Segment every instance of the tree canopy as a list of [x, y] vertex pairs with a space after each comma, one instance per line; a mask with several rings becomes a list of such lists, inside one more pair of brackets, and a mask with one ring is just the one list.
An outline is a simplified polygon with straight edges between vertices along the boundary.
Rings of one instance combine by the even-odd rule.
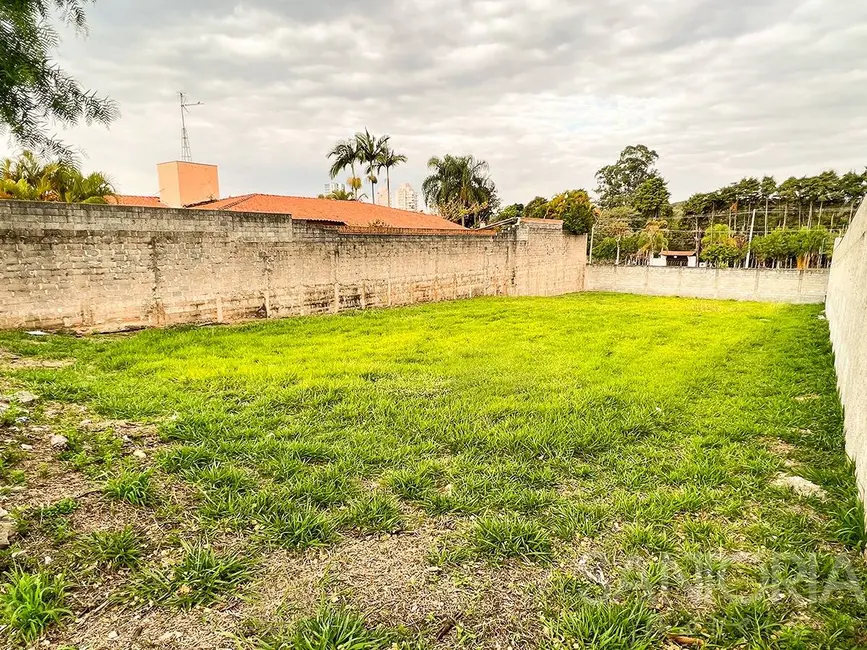
[[474, 225], [494, 214], [499, 206], [499, 201], [495, 184], [490, 177], [488, 163], [470, 156], [456, 156], [447, 154], [441, 157], [433, 157], [428, 161], [429, 175], [422, 184], [422, 191], [427, 205], [435, 207], [441, 216], [452, 221], [458, 221], [463, 225]]
[[77, 125], [81, 122], [109, 124], [119, 116], [118, 108], [115, 102], [83, 88], [51, 59], [60, 39], [49, 21], [56, 10], [61, 20], [75, 29], [78, 34], [86, 34], [86, 20], [84, 6], [91, 0], [4, 0], [0, 5], [0, 133], [8, 132], [19, 146], [69, 161], [75, 156], [70, 148], [48, 132], [54, 125], [65, 127]]
[[95, 171], [85, 176], [76, 165], [66, 160], [60, 160], [44, 164], [37, 155], [30, 151], [25, 151], [16, 159], [7, 158], [0, 162], [0, 199], [9, 199], [79, 203], [106, 203], [107, 197], [116, 194], [113, 185], [106, 175]]
[[617, 162], [603, 167], [597, 172], [596, 177], [598, 184], [597, 191], [601, 207], [606, 208], [627, 205], [632, 205], [635, 194], [642, 185], [651, 178], [657, 177], [658, 173], [654, 166], [659, 157], [658, 153], [641, 144], [627, 146], [621, 153]]

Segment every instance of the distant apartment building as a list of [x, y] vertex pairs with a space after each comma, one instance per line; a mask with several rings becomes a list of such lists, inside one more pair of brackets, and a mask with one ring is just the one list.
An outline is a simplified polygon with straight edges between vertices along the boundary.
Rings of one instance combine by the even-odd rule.
[[383, 186], [376, 191], [376, 204], [389, 206], [389, 195], [387, 187]]
[[327, 196], [333, 192], [346, 191], [346, 187], [344, 183], [333, 182], [329, 182], [324, 185], [324, 190], [323, 194]]
[[396, 193], [396, 203], [395, 207], [399, 209], [415, 212], [419, 210], [419, 195], [408, 182], [401, 184]]

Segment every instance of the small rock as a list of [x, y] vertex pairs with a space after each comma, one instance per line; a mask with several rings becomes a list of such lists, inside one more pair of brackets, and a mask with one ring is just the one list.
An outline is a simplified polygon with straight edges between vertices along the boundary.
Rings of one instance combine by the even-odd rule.
[[147, 458], [147, 454], [143, 451], [141, 450], [135, 450], [132, 454], [133, 457], [143, 460]]
[[21, 444], [21, 449], [25, 451], [31, 451], [35, 448], [31, 445], [27, 444]]
[[47, 556], [47, 555], [43, 558], [43, 562], [45, 565], [49, 565], [53, 563], [53, 559], [51, 556]]
[[27, 331], [26, 333], [31, 336], [46, 336], [50, 335], [46, 332], [41, 330], [35, 330], [31, 331]]
[[67, 449], [69, 444], [68, 440], [65, 436], [59, 435], [52, 435], [50, 438], [50, 444], [52, 448], [59, 449]]
[[8, 519], [2, 519], [0, 522], [0, 549], [4, 549], [10, 547], [10, 539], [14, 536], [16, 528], [15, 523]]
[[4, 509], [0, 506], [0, 519], [7, 518], [9, 517], [9, 512]]
[[827, 494], [824, 489], [812, 482], [800, 476], [793, 476], [783, 475], [772, 481], [772, 485], [777, 487], [788, 488], [794, 491], [798, 496], [818, 496], [823, 497]]
[[119, 638], [119, 633], [116, 631], [111, 631], [108, 635], [108, 639], [111, 640], [115, 640]]
[[22, 405], [26, 405], [34, 403], [38, 400], [38, 396], [28, 391], [20, 391], [12, 395], [12, 400]]

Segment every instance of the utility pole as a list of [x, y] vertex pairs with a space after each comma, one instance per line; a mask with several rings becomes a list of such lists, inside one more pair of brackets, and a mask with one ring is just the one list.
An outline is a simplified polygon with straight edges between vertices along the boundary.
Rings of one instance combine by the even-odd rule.
[[592, 264], [593, 254], [593, 245], [595, 229], [595, 221], [591, 227], [590, 245], [589, 258], [588, 264]]
[[745, 268], [749, 268], [751, 253], [751, 245], [753, 238], [754, 227], [755, 223], [756, 211], [757, 210], [753, 209], [748, 241], [748, 249], [746, 259]]
[[181, 160], [185, 162], [192, 162], [191, 148], [188, 133], [185, 122], [185, 114], [189, 111], [189, 107], [202, 105], [202, 102], [188, 103], [186, 96], [183, 92], [179, 92], [182, 130], [181, 133]]

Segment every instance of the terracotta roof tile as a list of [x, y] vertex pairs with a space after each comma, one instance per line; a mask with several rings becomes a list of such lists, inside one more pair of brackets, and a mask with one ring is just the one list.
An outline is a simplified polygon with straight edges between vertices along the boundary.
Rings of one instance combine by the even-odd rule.
[[138, 207], [167, 207], [160, 201], [159, 197], [153, 196], [116, 195], [106, 197], [107, 204]]
[[[294, 219], [324, 222], [354, 228], [384, 227], [389, 229], [468, 232], [466, 228], [435, 215], [406, 211], [367, 203], [314, 198], [263, 194], [249, 194], [196, 204], [189, 209], [290, 214]], [[109, 203], [126, 206], [155, 207], [166, 207], [157, 197], [118, 195], [107, 199]]]
[[251, 194], [195, 205], [195, 209], [227, 210], [234, 211], [291, 214], [294, 219], [333, 222], [355, 227], [371, 227], [371, 225], [384, 225], [390, 228], [437, 230], [465, 230], [462, 226], [434, 215], [400, 210], [383, 206], [352, 201], [338, 201], [326, 199], [262, 194]]

